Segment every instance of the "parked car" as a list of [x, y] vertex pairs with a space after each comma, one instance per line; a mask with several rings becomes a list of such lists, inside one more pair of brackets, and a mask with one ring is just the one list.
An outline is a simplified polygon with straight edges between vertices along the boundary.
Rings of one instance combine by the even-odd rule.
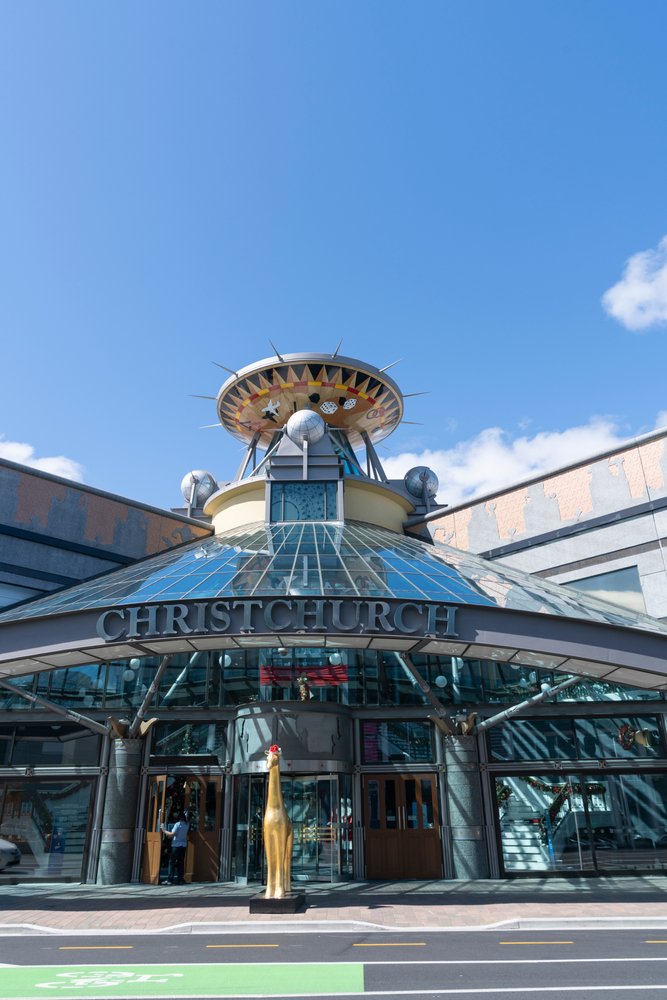
[[0, 837], [0, 872], [12, 866], [19, 864], [21, 860], [21, 853], [18, 847], [10, 841]]

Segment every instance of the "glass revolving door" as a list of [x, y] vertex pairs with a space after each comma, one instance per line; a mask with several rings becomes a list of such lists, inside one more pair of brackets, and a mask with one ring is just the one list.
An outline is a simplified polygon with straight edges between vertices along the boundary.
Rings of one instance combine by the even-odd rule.
[[[292, 861], [292, 880], [296, 883], [314, 881], [335, 882], [352, 876], [351, 811], [351, 792], [349, 775], [282, 775], [281, 782], [284, 803], [293, 825], [294, 835]], [[237, 881], [262, 883], [265, 879], [265, 862], [262, 838], [262, 828], [267, 781], [266, 775], [239, 775], [235, 782], [234, 801], [232, 875]]]

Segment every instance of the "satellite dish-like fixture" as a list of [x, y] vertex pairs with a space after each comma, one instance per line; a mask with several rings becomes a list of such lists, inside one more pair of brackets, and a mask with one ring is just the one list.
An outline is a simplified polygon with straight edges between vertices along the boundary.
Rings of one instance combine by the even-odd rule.
[[301, 447], [306, 443], [311, 446], [321, 440], [325, 434], [326, 426], [324, 419], [317, 413], [308, 409], [302, 409], [291, 415], [286, 424], [286, 434], [293, 442]]
[[439, 486], [439, 481], [437, 476], [434, 471], [425, 466], [417, 466], [409, 470], [404, 477], [404, 483], [405, 487], [410, 494], [416, 498], [423, 500], [427, 498], [431, 500], [436, 496]]
[[190, 509], [195, 508], [202, 508], [206, 502], [218, 489], [218, 484], [212, 474], [206, 471], [200, 470], [194, 470], [187, 473], [183, 478], [181, 484], [181, 490], [184, 498]]

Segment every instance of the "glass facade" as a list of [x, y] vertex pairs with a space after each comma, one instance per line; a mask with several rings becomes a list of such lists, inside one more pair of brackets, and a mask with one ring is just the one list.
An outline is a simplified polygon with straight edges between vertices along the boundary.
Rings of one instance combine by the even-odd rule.
[[628, 759], [651, 760], [667, 757], [661, 727], [657, 717], [638, 717], [625, 716], [603, 717], [592, 716], [583, 718], [527, 719], [512, 720], [489, 731], [490, 756], [495, 760], [519, 760]]
[[[428, 702], [407, 666], [408, 660], [420, 673], [442, 705], [467, 707], [512, 704], [538, 693], [542, 683], [558, 683], [559, 674], [496, 661], [393, 651], [305, 645], [284, 647], [232, 648], [174, 655], [149, 706], [152, 710], [199, 710], [234, 707], [251, 702], [309, 700], [334, 702], [352, 706], [428, 706]], [[128, 710], [142, 705], [162, 658], [156, 655], [60, 669], [17, 678], [14, 684], [69, 709]], [[556, 699], [560, 702], [623, 701], [637, 700], [664, 701], [665, 693], [624, 687], [583, 679]], [[0, 687], [0, 710], [39, 713], [44, 709]]]
[[430, 762], [434, 761], [434, 752], [432, 742], [432, 728], [429, 722], [393, 720], [389, 721], [374, 720], [361, 722], [362, 762], [366, 764], [400, 763], [407, 764]]
[[96, 779], [82, 778], [62, 780], [18, 778], [12, 779], [0, 779], [0, 837], [15, 845], [21, 854], [19, 860], [4, 872], [18, 879], [32, 878], [80, 880], [83, 873], [89, 827], [90, 806]]
[[[351, 777], [347, 775], [281, 775], [283, 801], [293, 824], [292, 878], [295, 883], [310, 881], [337, 881], [353, 876], [353, 822]], [[263, 882], [265, 875], [262, 823], [268, 782], [264, 775], [242, 775], [235, 778], [233, 832], [232, 877], [239, 882]]]
[[37, 723], [0, 726], [0, 766], [27, 767], [67, 767], [96, 766], [99, 760], [100, 748], [100, 737], [81, 727], [65, 721], [45, 724]]
[[252, 525], [242, 530], [229, 531], [160, 555], [0, 614], [0, 623], [81, 610], [157, 602], [258, 596], [315, 595], [438, 601], [480, 607], [493, 607], [616, 625], [667, 634], [667, 627], [651, 618], [627, 612], [591, 597], [498, 565], [440, 544], [431, 544], [375, 526], [353, 522], [339, 523], [299, 521], [294, 523]]
[[[544, 761], [543, 770], [509, 774], [493, 767], [493, 780], [504, 873], [638, 870], [662, 870], [667, 868], [667, 774], [653, 768], [662, 762], [667, 769], [667, 756], [662, 717], [619, 715], [513, 720], [488, 732], [490, 760], [510, 762]], [[638, 767], [631, 773], [613, 773], [614, 764], [633, 761]], [[548, 769], [559, 760], [567, 762], [561, 771]], [[591, 771], [591, 759], [598, 765]]]
[[667, 869], [667, 773], [605, 774], [569, 771], [565, 773], [539, 772], [528, 775], [496, 776], [495, 788], [504, 873], [569, 872], [598, 872]]
[[152, 742], [152, 764], [156, 763], [157, 758], [165, 757], [170, 759], [197, 756], [214, 758], [220, 766], [224, 766], [227, 756], [227, 724], [214, 722], [207, 723], [173, 722], [163, 722], [155, 726]]

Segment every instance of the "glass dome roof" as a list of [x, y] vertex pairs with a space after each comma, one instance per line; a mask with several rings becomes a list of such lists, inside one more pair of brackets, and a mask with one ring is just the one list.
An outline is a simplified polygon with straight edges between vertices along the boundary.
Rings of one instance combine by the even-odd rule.
[[434, 544], [359, 522], [300, 522], [285, 524], [255, 524], [192, 543], [19, 606], [0, 614], [0, 624], [86, 610], [138, 604], [251, 597], [309, 596], [430, 601], [513, 610], [641, 629], [667, 635], [667, 627], [655, 619], [627, 611], [573, 590], [562, 587], [438, 543]]

